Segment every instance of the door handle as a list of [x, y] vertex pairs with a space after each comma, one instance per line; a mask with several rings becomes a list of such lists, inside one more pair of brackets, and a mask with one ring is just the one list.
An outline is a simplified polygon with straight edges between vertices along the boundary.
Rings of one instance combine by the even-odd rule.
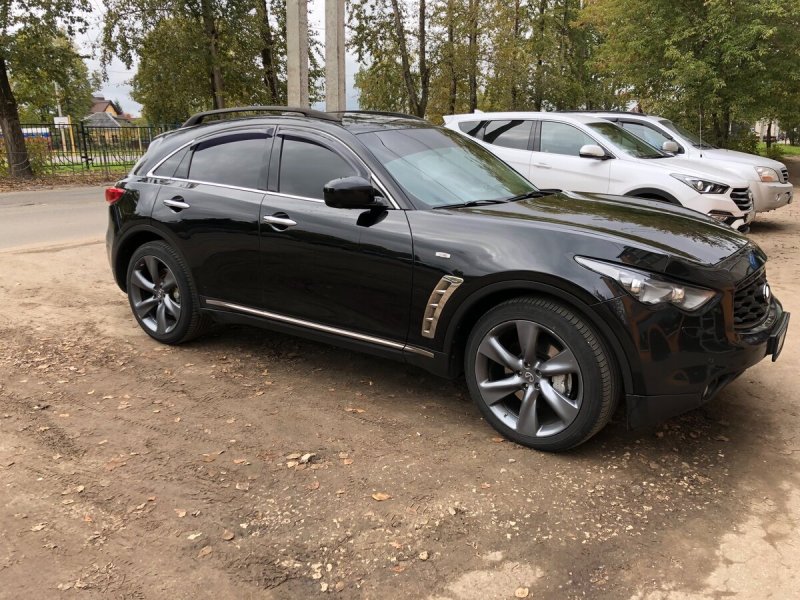
[[163, 204], [173, 209], [178, 210], [186, 209], [191, 208], [189, 204], [183, 201], [183, 198], [179, 196], [172, 198], [163, 200]]
[[290, 227], [297, 225], [295, 221], [288, 217], [286, 213], [279, 212], [272, 215], [267, 215], [263, 216], [263, 221], [269, 224], [274, 230], [282, 231]]
[[535, 167], [548, 169], [552, 168], [549, 164], [540, 162], [534, 162], [533, 164]]

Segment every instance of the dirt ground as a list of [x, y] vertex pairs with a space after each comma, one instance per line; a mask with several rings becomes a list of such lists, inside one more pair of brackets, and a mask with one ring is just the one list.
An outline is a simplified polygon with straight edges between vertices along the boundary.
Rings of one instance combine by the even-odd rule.
[[[618, 420], [576, 451], [560, 455], [542, 454], [499, 440], [468, 400], [464, 383], [443, 381], [403, 365], [259, 330], [230, 327], [186, 346], [159, 347], [136, 327], [124, 296], [112, 282], [102, 242], [86, 244], [0, 252], [0, 598], [299, 599], [327, 593], [339, 598], [484, 600], [520, 597], [668, 600], [730, 597], [787, 599], [797, 597], [800, 550], [799, 399], [800, 324], [794, 323], [779, 362], [760, 362], [704, 408], [649, 430], [628, 432]], [[751, 235], [770, 254], [769, 278], [776, 295], [800, 318], [800, 203], [759, 217]], [[793, 181], [800, 181], [800, 163], [793, 163]]]

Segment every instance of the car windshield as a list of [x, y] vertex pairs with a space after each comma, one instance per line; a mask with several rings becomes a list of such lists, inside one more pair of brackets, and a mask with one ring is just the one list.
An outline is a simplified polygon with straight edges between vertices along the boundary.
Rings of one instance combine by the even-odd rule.
[[447, 130], [429, 127], [425, 128], [393, 129], [360, 134], [359, 138], [371, 151], [408, 195], [431, 208], [457, 204], [474, 203], [483, 201], [502, 200], [536, 191], [535, 187], [514, 170], [478, 144], [458, 134]]
[[673, 132], [678, 134], [686, 139], [696, 148], [701, 148], [712, 149], [717, 147], [702, 141], [702, 139], [688, 130], [666, 119], [660, 119], [659, 122], [660, 123]]
[[636, 158], [651, 159], [668, 157], [668, 155], [648, 144], [639, 138], [615, 124], [608, 122], [595, 122], [587, 124], [589, 128], [595, 131], [629, 155]]

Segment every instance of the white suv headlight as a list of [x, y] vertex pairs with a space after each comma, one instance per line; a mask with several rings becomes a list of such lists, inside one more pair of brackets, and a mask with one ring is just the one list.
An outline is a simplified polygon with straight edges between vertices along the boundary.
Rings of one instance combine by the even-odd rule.
[[724, 194], [730, 187], [724, 184], [695, 177], [676, 173], [672, 173], [671, 176], [684, 183], [699, 193], [704, 194]]
[[613, 279], [630, 294], [639, 301], [645, 304], [654, 305], [669, 303], [677, 307], [690, 312], [698, 310], [717, 296], [716, 292], [671, 281], [653, 274], [617, 264], [576, 256], [575, 260], [584, 267]]
[[780, 183], [780, 177], [778, 172], [771, 168], [765, 167], [758, 166], [760, 167], [754, 167], [759, 177], [761, 182], [769, 182]]

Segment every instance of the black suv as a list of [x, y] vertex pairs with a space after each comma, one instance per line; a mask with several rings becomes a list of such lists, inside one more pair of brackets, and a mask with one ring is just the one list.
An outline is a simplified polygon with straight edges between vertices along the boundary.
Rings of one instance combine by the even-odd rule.
[[625, 398], [629, 426], [651, 423], [700, 405], [766, 355], [778, 357], [789, 319], [766, 283], [764, 253], [747, 238], [695, 212], [647, 200], [539, 190], [498, 158], [463, 136], [401, 114], [353, 112], [334, 114], [282, 107], [253, 107], [197, 114], [179, 129], [158, 137], [130, 174], [106, 193], [111, 215], [106, 243], [117, 284], [128, 294], [133, 314], [146, 333], [163, 343], [176, 344], [197, 336], [212, 322], [251, 323], [401, 360], [446, 377], [464, 376], [485, 419], [511, 440], [543, 450], [564, 450], [587, 440], [607, 423], [619, 399]]

